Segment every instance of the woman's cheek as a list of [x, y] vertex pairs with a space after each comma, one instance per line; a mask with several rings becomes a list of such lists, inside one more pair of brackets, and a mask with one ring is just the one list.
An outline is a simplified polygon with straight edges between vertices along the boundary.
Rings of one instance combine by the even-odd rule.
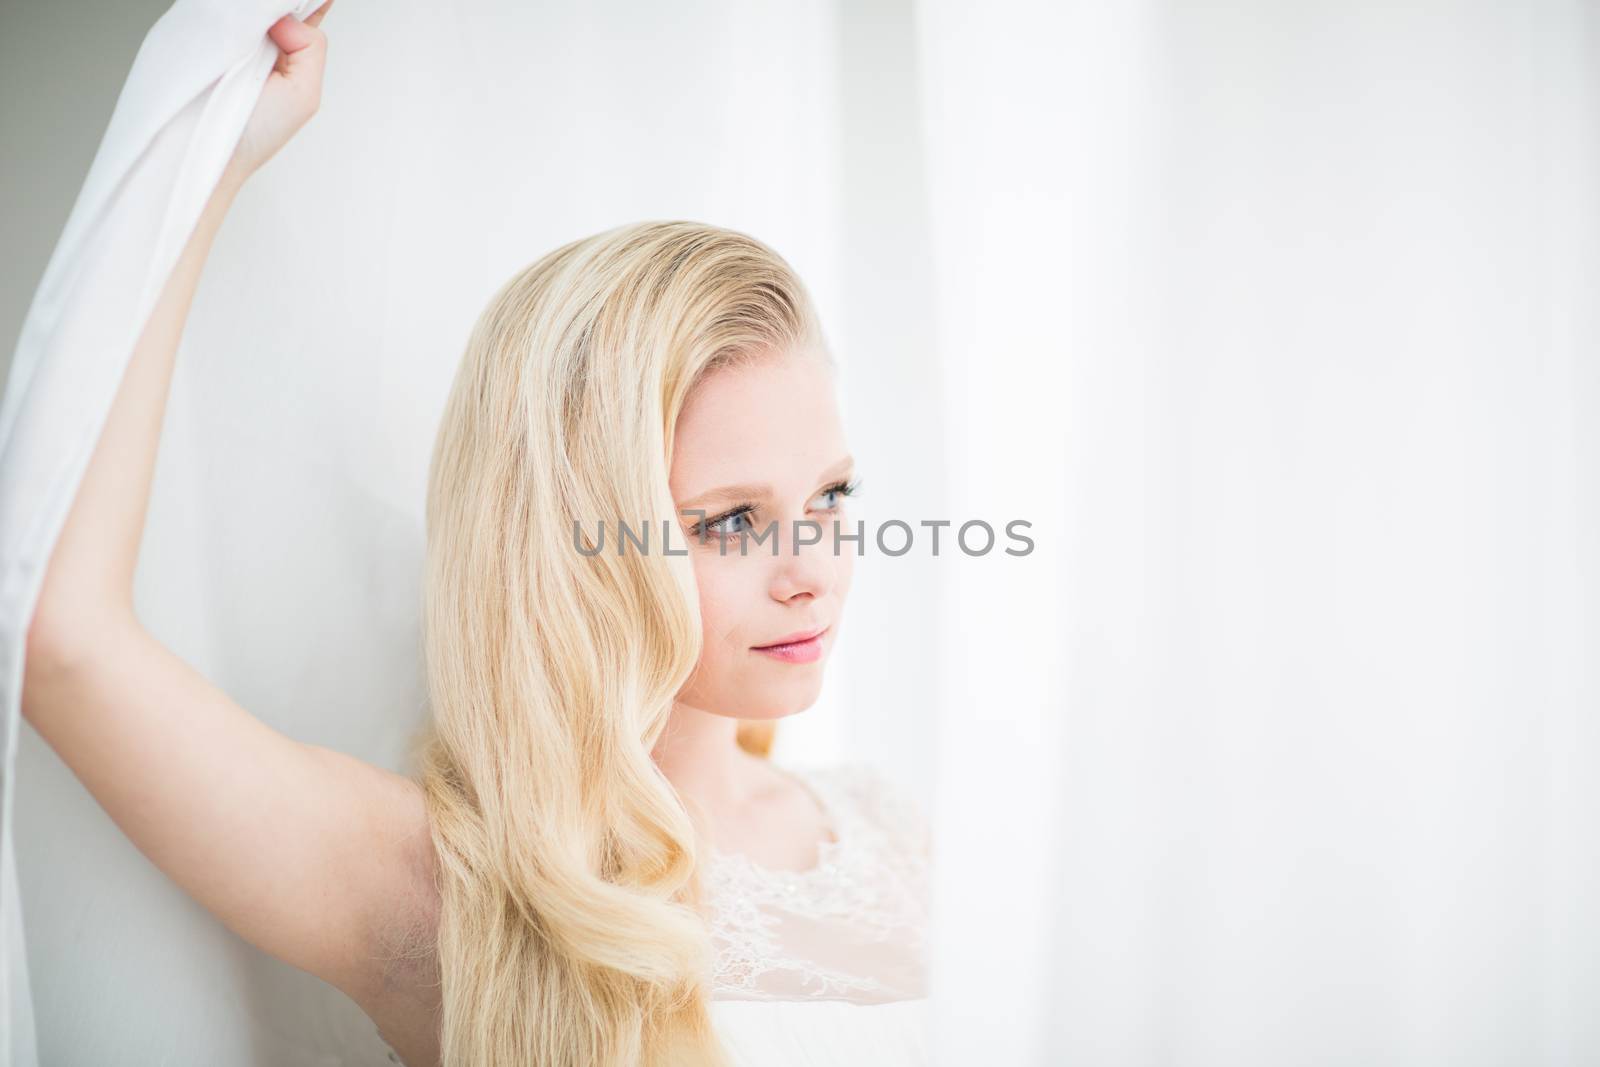
[[736, 640], [743, 629], [741, 615], [739, 610], [741, 577], [733, 559], [718, 557], [713, 549], [709, 558], [697, 560], [695, 570], [700, 602], [705, 654], [719, 659], [727, 655], [727, 645]]

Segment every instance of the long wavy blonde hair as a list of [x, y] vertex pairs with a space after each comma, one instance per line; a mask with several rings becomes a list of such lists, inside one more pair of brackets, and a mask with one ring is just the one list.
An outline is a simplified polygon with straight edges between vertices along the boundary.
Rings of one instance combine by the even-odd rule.
[[[774, 352], [826, 354], [810, 299], [790, 266], [769, 247], [741, 233], [685, 220], [625, 225], [560, 247], [513, 276], [492, 298], [472, 332], [443, 415], [429, 472], [423, 645], [432, 712], [414, 749], [438, 859], [437, 955], [442, 1001], [441, 1054], [447, 1067], [726, 1065], [710, 1016], [711, 954], [699, 867], [705, 832], [650, 755], [701, 652], [700, 611], [690, 558], [660, 552], [577, 552], [574, 524], [679, 522], [668, 484], [676, 419], [693, 387], [712, 370]], [[768, 756], [771, 724], [741, 723], [739, 745]]]

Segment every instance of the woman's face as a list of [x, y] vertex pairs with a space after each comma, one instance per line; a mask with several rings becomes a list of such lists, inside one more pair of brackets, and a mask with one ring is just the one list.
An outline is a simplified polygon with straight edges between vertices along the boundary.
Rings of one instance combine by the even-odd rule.
[[[835, 640], [852, 574], [856, 542], [846, 542], [835, 551], [834, 520], [847, 535], [856, 532], [838, 487], [852, 478], [852, 464], [836, 404], [831, 371], [819, 358], [776, 355], [749, 365], [722, 368], [706, 377], [690, 395], [676, 425], [670, 483], [696, 576], [703, 624], [703, 650], [695, 671], [678, 695], [679, 701], [704, 711], [748, 719], [775, 719], [810, 707], [819, 695], [826, 658]], [[795, 635], [825, 629], [820, 639], [783, 653], [758, 650]]]

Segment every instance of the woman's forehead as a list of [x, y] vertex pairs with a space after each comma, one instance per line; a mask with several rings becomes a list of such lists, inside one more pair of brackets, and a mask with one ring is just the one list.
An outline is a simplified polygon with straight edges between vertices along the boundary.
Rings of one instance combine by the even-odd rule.
[[784, 358], [726, 367], [707, 376], [689, 397], [675, 427], [671, 488], [681, 500], [725, 485], [769, 483], [785, 477], [810, 478], [846, 453], [832, 375], [825, 364], [813, 359]]

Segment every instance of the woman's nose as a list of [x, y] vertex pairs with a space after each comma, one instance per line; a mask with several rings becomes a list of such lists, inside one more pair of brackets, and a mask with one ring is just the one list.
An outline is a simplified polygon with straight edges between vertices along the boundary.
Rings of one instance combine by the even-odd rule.
[[771, 593], [777, 599], [786, 601], [806, 593], [818, 599], [832, 590], [836, 577], [837, 563], [830, 531], [826, 526], [813, 520], [797, 520], [782, 531], [778, 541]]

